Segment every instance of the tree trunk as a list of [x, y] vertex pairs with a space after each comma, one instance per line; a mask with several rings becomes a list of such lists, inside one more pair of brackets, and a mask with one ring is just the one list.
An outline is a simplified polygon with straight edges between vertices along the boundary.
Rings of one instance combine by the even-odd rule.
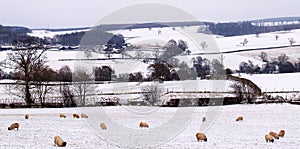
[[30, 86], [29, 81], [30, 83], [30, 77], [28, 71], [29, 71], [27, 66], [26, 68], [25, 66], [25, 80], [24, 78], [25, 84], [25, 98], [26, 106], [29, 108], [31, 108], [31, 103], [32, 103], [30, 90]]
[[25, 82], [25, 99], [26, 105], [29, 109], [31, 107], [31, 103], [32, 103], [31, 99], [30, 86], [28, 81], [26, 79]]

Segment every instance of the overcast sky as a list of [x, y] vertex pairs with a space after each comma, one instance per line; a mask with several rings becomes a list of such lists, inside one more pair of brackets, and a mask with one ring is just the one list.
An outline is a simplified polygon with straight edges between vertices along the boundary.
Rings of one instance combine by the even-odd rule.
[[1, 0], [0, 19], [0, 24], [5, 25], [12, 25], [25, 26], [31, 28], [49, 28], [72, 27], [78, 27], [93, 26], [104, 17], [123, 8], [138, 4], [149, 3], [166, 4], [181, 9], [194, 16], [201, 21], [225, 22], [234, 21], [240, 21], [276, 17], [287, 17], [300, 16], [300, 0], [205, 0], [207, 1], [201, 0]]

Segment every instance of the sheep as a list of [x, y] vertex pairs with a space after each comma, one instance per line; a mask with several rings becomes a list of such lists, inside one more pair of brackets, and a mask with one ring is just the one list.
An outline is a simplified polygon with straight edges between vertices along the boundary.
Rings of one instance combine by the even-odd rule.
[[60, 113], [59, 116], [61, 118], [66, 118], [66, 115], [62, 113]]
[[284, 137], [285, 133], [285, 131], [284, 130], [280, 130], [280, 132], [278, 134], [279, 137]]
[[273, 144], [274, 140], [274, 139], [272, 135], [266, 134], [265, 137], [266, 142], [272, 142]]
[[101, 130], [102, 129], [107, 129], [107, 127], [105, 123], [100, 123]]
[[29, 118], [29, 114], [26, 114], [25, 117], [25, 119], [28, 119]]
[[202, 122], [205, 122], [206, 121], [206, 117], [202, 117]]
[[196, 138], [198, 142], [200, 139], [201, 143], [202, 141], [207, 142], [207, 138], [205, 134], [201, 133], [196, 133]]
[[14, 123], [9, 126], [11, 127], [8, 127], [8, 130], [12, 130], [15, 129], [19, 130], [19, 123]]
[[88, 118], [88, 115], [84, 113], [82, 113], [81, 116], [81, 118]]
[[243, 116], [238, 116], [240, 117], [236, 118], [236, 121], [243, 121]]
[[141, 128], [146, 127], [144, 128], [149, 128], [149, 125], [145, 122], [140, 122], [139, 127]]
[[73, 114], [73, 118], [79, 118], [79, 115], [77, 114]]
[[268, 134], [274, 137], [275, 139], [279, 139], [279, 138], [278, 134], [272, 131]]
[[54, 144], [58, 146], [59, 147], [65, 147], [67, 143], [64, 141], [63, 140], [60, 136], [55, 136], [54, 139]]

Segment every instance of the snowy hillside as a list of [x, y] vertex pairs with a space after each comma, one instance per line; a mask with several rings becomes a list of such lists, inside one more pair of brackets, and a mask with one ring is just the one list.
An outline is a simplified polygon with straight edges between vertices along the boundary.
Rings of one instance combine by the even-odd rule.
[[78, 30], [62, 31], [56, 31], [40, 30], [32, 30], [32, 33], [28, 33], [29, 37], [30, 36], [36, 37], [44, 39], [45, 38], [54, 38], [54, 36], [58, 35], [69, 34], [79, 32], [87, 31], [90, 29], [86, 29], [82, 30]]
[[[170, 40], [173, 39], [177, 41], [181, 39], [188, 42], [190, 50], [194, 53], [211, 53], [217, 51], [224, 52], [247, 49], [265, 48], [268, 47], [289, 46], [288, 38], [293, 38], [296, 42], [300, 42], [300, 30], [285, 31], [281, 31], [268, 33], [259, 34], [258, 37], [254, 34], [241, 36], [225, 37], [213, 35], [209, 35], [201, 33], [197, 33], [198, 26], [190, 26], [192, 27], [176, 28], [173, 31], [172, 28], [154, 28], [150, 30], [148, 29], [119, 30], [110, 32], [115, 33], [119, 33], [126, 37], [137, 37], [126, 41], [131, 43], [136, 44], [142, 43], [142, 41], [149, 41], [154, 40], [154, 45], [157, 41], [157, 44], [162, 46]], [[208, 46], [204, 51], [200, 44], [202, 41], [206, 41]], [[244, 46], [240, 44], [244, 39], [248, 39], [248, 43]], [[278, 41], [274, 36], [278, 35]], [[158, 34], [159, 30], [162, 33]]]
[[[181, 40], [187, 41], [189, 48], [192, 53], [189, 59], [183, 57], [179, 58], [191, 66], [191, 62], [190, 60], [194, 55], [192, 54], [207, 53], [214, 53], [234, 51], [239, 50], [254, 49], [276, 47], [289, 46], [289, 39], [292, 38], [296, 41], [296, 46], [300, 40], [300, 30], [284, 31], [259, 34], [259, 36], [253, 35], [249, 35], [229, 37], [222, 37], [214, 35], [209, 35], [201, 33], [197, 33], [198, 26], [193, 26], [189, 27], [179, 27], [173, 28], [169, 27], [161, 28], [154, 28], [150, 29], [146, 28], [142, 29], [122, 30], [109, 31], [115, 34], [121, 34], [126, 38], [126, 42], [143, 47], [149, 50], [149, 47], [164, 47], [168, 41], [172, 39], [176, 41]], [[276, 57], [282, 53], [288, 53], [292, 60], [297, 60], [300, 56], [298, 53], [298, 47], [291, 48], [284, 48], [277, 52], [272, 50], [248, 51], [236, 53], [231, 53], [223, 54], [224, 67], [236, 70], [241, 62], [253, 61], [254, 65], [262, 66], [263, 63], [258, 56], [261, 51], [267, 51], [270, 57]], [[73, 59], [77, 56], [83, 58], [82, 54], [69, 51], [70, 52], [60, 52], [59, 57], [58, 57], [54, 54], [49, 53], [49, 65], [55, 68], [61, 67], [62, 63], [56, 61], [59, 59]], [[51, 32], [43, 30], [36, 30], [30, 35], [35, 36], [52, 37], [55, 35], [76, 32], [76, 30], [72, 31], [58, 32]], [[221, 59], [221, 55], [202, 55], [212, 60], [216, 58]], [[105, 56], [93, 52], [91, 58], [105, 58]], [[204, 50], [201, 45], [202, 42], [206, 42], [207, 47]], [[243, 46], [240, 43], [245, 39], [249, 42]], [[146, 54], [151, 56], [154, 53], [152, 52]], [[65, 62], [65, 64], [70, 64], [73, 62]], [[277, 41], [274, 36], [279, 36]], [[117, 63], [122, 63], [122, 61], [117, 60]], [[121, 56], [112, 55], [119, 58]], [[55, 55], [54, 58], [50, 55]], [[107, 63], [103, 61], [100, 63]], [[3, 55], [2, 51], [0, 55]], [[152, 48], [153, 51], [156, 50]], [[136, 54], [134, 53], [130, 55]]]

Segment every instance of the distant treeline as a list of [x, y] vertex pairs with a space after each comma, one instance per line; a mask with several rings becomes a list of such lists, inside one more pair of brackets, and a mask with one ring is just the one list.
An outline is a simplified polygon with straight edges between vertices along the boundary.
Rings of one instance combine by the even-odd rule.
[[300, 24], [288, 24], [284, 25], [268, 26], [255, 26], [250, 22], [239, 22], [237, 23], [208, 23], [208, 29], [212, 34], [226, 36], [235, 36], [252, 34], [256, 34], [272, 32], [279, 31], [287, 31], [295, 29], [300, 29]]
[[101, 29], [95, 28], [95, 29], [88, 31], [77, 32], [68, 34], [60, 35], [55, 36], [55, 39], [52, 39], [51, 43], [53, 44], [57, 44], [73, 46], [82, 45], [90, 45], [88, 46], [95, 45], [110, 45], [110, 47], [114, 47], [115, 48], [120, 49], [121, 47], [125, 42], [124, 37], [121, 35], [115, 35], [111, 33], [105, 31]]
[[[88, 29], [99, 32], [104, 33], [105, 37], [109, 36], [111, 37], [113, 36], [103, 32], [114, 30], [130, 29], [149, 28], [147, 29], [155, 28], [174, 27], [172, 28], [180, 27], [182, 28], [192, 26], [206, 26], [205, 33], [209, 33], [217, 35], [226, 36], [235, 36], [251, 34], [257, 34], [270, 32], [281, 31], [287, 31], [295, 29], [300, 29], [300, 19], [296, 18], [276, 18], [272, 19], [268, 19], [240, 22], [220, 23], [204, 22], [197, 21], [183, 22], [165, 22], [143, 23], [121, 24], [103, 24], [93, 27], [66, 28], [50, 29], [44, 29], [52, 32], [61, 31], [72, 31], [77, 30], [79, 31], [74, 33], [56, 36], [55, 40], [51, 39], [47, 39], [50, 43], [66, 45], [79, 45], [82, 38], [87, 32], [82, 31]], [[26, 40], [28, 37], [27, 33], [33, 32], [28, 28], [24, 27], [4, 26], [0, 25], [0, 44], [10, 44], [16, 40]], [[267, 21], [272, 22], [284, 22], [297, 21], [298, 19], [299, 23], [264, 26], [262, 25], [254, 25], [251, 23], [257, 23], [255, 24], [263, 23]], [[203, 32], [203, 30], [199, 30], [199, 32]]]
[[32, 31], [28, 28], [23, 27], [9, 26], [4, 26], [0, 25], [0, 44], [11, 43], [15, 40], [23, 40], [28, 38], [27, 33], [29, 33]]

